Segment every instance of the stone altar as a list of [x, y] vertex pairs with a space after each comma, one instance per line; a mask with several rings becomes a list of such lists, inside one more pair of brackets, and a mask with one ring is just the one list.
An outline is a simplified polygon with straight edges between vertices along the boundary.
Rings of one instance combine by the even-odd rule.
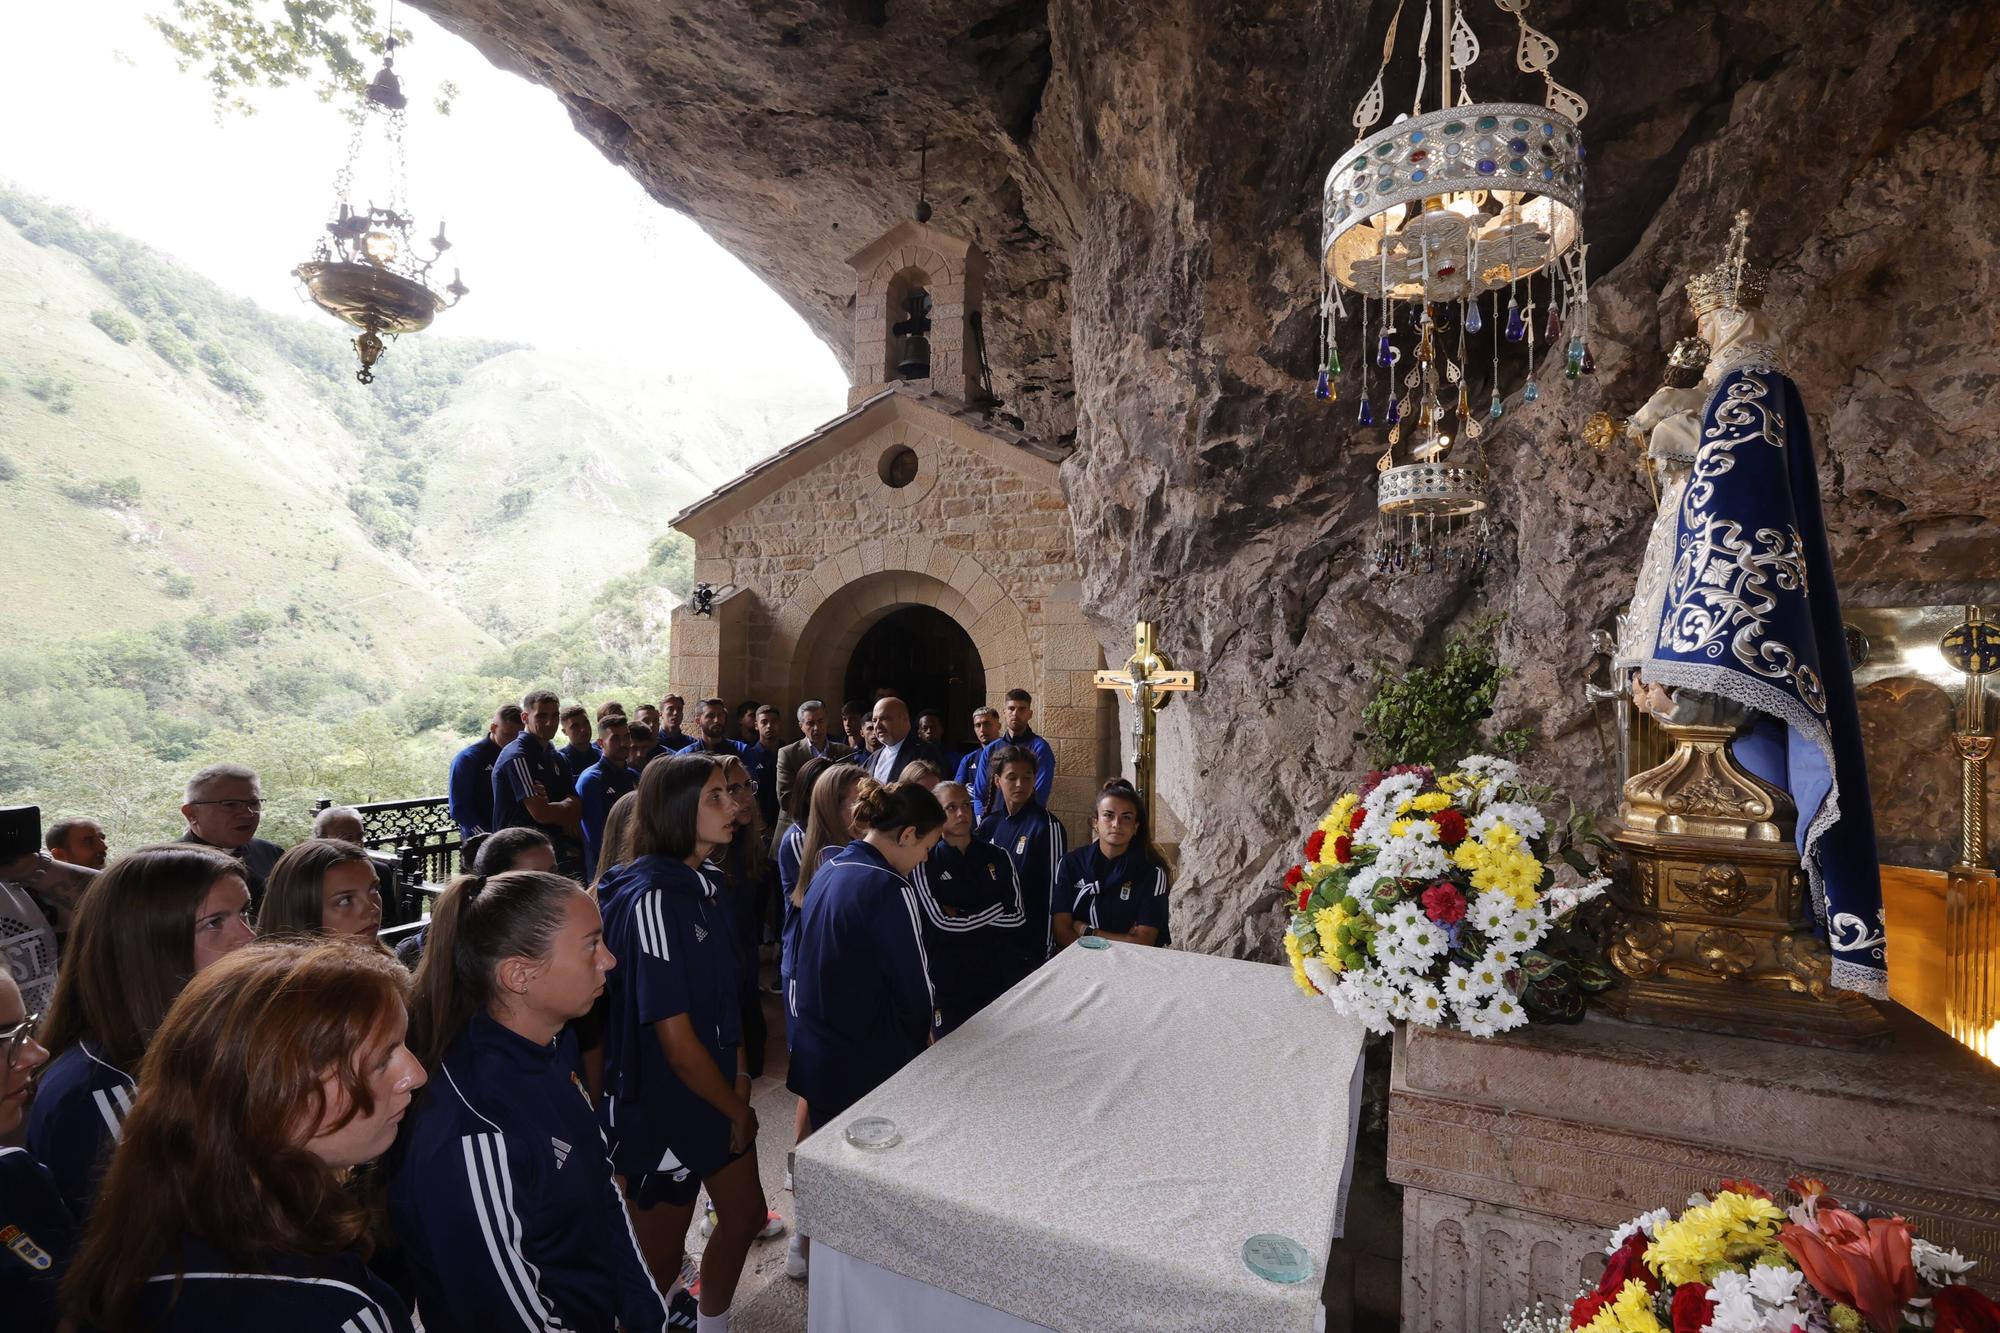
[[1506, 1315], [1537, 1299], [1564, 1303], [1599, 1273], [1609, 1229], [1650, 1208], [1672, 1206], [1727, 1176], [1747, 1176], [1775, 1188], [1795, 1173], [1817, 1174], [1839, 1198], [1903, 1212], [1924, 1237], [1979, 1261], [1973, 1275], [1988, 1292], [2000, 1290], [2000, 1073], [1898, 1009], [1894, 1038], [1874, 1053], [1842, 1052], [1630, 1024], [1594, 1013], [1576, 1027], [1533, 1027], [1487, 1041], [1413, 1026], [1397, 1035], [1390, 1098], [1388, 1175], [1403, 1191], [1402, 1328], [1413, 1333], [1491, 1333]]

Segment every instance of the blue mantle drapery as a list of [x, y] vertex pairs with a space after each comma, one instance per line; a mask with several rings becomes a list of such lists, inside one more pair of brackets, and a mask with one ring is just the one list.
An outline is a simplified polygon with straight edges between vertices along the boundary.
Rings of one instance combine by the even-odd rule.
[[1744, 766], [1790, 794], [1798, 810], [1797, 843], [1808, 878], [1815, 925], [1830, 946], [1833, 984], [1886, 999], [1886, 964], [1879, 867], [1853, 678], [1825, 532], [1809, 426], [1794, 382], [1773, 364], [1750, 364], [1731, 370], [1720, 379], [1704, 411], [1699, 449], [1680, 504], [1674, 563], [1649, 657], [1639, 669], [1646, 681], [1719, 695], [1766, 716], [1735, 748]]

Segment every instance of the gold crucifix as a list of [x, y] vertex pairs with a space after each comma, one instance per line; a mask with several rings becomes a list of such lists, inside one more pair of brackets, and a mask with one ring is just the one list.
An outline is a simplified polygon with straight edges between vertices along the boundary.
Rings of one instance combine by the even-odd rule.
[[1100, 690], [1115, 690], [1134, 704], [1134, 784], [1147, 804], [1148, 829], [1157, 830], [1157, 803], [1155, 799], [1155, 714], [1169, 703], [1175, 693], [1199, 691], [1200, 685], [1196, 671], [1174, 670], [1155, 648], [1153, 623], [1141, 620], [1136, 625], [1135, 652], [1121, 671], [1096, 671], [1093, 683]]

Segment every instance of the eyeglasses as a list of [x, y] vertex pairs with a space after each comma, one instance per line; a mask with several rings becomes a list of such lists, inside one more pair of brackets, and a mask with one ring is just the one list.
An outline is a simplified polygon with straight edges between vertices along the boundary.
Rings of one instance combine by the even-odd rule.
[[4, 1066], [10, 1068], [14, 1067], [19, 1050], [27, 1041], [39, 1025], [42, 1017], [40, 1013], [31, 1013], [17, 1023], [0, 1029], [0, 1049], [4, 1049]]
[[189, 802], [190, 805], [198, 806], [211, 805], [227, 807], [245, 813], [261, 813], [264, 803], [259, 799], [244, 800], [240, 799], [216, 799], [214, 800], [200, 800]]

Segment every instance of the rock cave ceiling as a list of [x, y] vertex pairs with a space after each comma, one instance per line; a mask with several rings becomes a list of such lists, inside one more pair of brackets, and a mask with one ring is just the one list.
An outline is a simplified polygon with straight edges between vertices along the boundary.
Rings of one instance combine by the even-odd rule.
[[[2000, 314], [2000, 7], [1971, 0], [1533, 0], [1528, 18], [1563, 47], [1555, 76], [1586, 97], [1595, 376], [1554, 390], [1489, 436], [1500, 551], [1482, 589], [1433, 581], [1384, 585], [1366, 571], [1381, 432], [1354, 428], [1352, 392], [1333, 408], [1313, 398], [1319, 189], [1377, 61], [1392, 5], [1355, 0], [1027, 0], [777, 0], [699, 5], [659, 0], [413, 0], [502, 65], [555, 90], [584, 136], [763, 275], [845, 359], [853, 278], [844, 260], [912, 208], [919, 141], [928, 136], [935, 223], [972, 238], [987, 252], [986, 337], [1002, 414], [1075, 453], [1063, 468], [1088, 607], [1114, 649], [1138, 612], [1160, 620], [1162, 645], [1207, 675], [1203, 697], [1166, 715], [1161, 764], [1168, 802], [1189, 816], [1175, 933], [1196, 947], [1268, 954], [1275, 869], [1357, 753], [1358, 716], [1375, 668], [1419, 660], [1470, 613], [1503, 614], [1502, 655], [1516, 667], [1498, 708], [1544, 737], [1540, 758], [1590, 806], [1613, 802], [1603, 725], [1579, 694], [1589, 637], [1627, 598], [1651, 503], [1631, 459], [1601, 459], [1578, 439], [1590, 411], [1628, 412], [1652, 392], [1672, 341], [1690, 331], [1678, 284], [1714, 259], [1735, 208], [1754, 207], [1753, 254], [1777, 265], [1768, 308], [1790, 337], [1793, 369], [1811, 411], [1843, 595], [1878, 603], [2000, 596], [2000, 535], [1988, 516], [1999, 473], [1988, 428]], [[1488, 0], [1469, 0], [1486, 55], [1472, 73], [1477, 96], [1539, 100], [1538, 85], [1512, 69], [1513, 22]], [[1391, 78], [1390, 113], [1411, 96]]]

